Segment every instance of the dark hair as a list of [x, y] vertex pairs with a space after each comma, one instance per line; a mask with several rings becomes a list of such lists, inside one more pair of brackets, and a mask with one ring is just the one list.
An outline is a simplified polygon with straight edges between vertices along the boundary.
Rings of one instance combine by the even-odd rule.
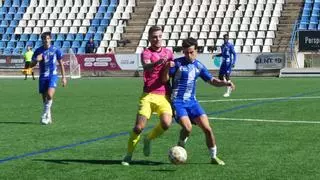
[[198, 50], [198, 45], [197, 40], [191, 37], [190, 38], [184, 39], [182, 43], [182, 47], [184, 48], [188, 48], [192, 46], [194, 46], [196, 50], [197, 48]]
[[51, 32], [43, 32], [41, 35], [41, 39], [43, 40], [44, 39], [48, 36], [52, 37], [51, 36]]
[[223, 37], [224, 38], [229, 37], [228, 34], [224, 34]]
[[162, 31], [162, 28], [159, 26], [151, 26], [148, 32], [148, 36], [150, 37], [152, 33], [158, 31]]

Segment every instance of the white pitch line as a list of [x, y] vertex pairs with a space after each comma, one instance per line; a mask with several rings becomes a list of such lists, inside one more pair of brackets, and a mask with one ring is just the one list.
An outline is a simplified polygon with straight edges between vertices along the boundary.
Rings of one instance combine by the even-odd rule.
[[283, 99], [286, 100], [291, 99], [289, 100], [294, 99], [292, 100], [297, 99], [319, 99], [320, 97], [320, 96], [312, 96], [308, 97], [284, 97], [268, 98], [256, 98], [240, 99], [228, 99], [212, 100], [200, 100], [198, 101], [202, 103], [217, 102], [225, 102], [242, 101], [251, 101], [268, 100], [279, 100]]
[[258, 122], [262, 122], [279, 123], [290, 123], [307, 124], [320, 124], [320, 121], [297, 121], [281, 120], [274, 120], [258, 119], [249, 119], [233, 118], [224, 118], [212, 117], [208, 117], [209, 119], [216, 120], [234, 121], [241, 121]]

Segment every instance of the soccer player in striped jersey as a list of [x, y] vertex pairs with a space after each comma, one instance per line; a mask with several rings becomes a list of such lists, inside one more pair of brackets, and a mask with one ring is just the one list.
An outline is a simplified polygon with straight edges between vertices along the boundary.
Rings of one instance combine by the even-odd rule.
[[148, 35], [148, 39], [151, 45], [150, 47], [145, 49], [142, 54], [142, 61], [144, 72], [143, 74], [144, 84], [143, 92], [140, 98], [139, 103], [139, 108], [137, 113], [136, 120], [134, 127], [130, 135], [128, 142], [128, 146], [127, 153], [122, 162], [122, 165], [130, 165], [132, 158], [133, 152], [136, 146], [139, 141], [141, 133], [145, 127], [152, 113], [155, 112], [159, 115], [160, 121], [144, 138], [144, 146], [143, 151], [145, 156], [150, 156], [150, 142], [154, 139], [158, 137], [165, 131], [168, 129], [172, 122], [172, 111], [168, 95], [170, 95], [170, 90], [168, 82], [162, 82], [162, 76], [165, 65], [167, 61], [173, 61], [173, 55], [172, 51], [166, 48], [162, 47], [162, 31], [161, 27], [156, 26], [152, 26], [149, 30]]
[[62, 61], [63, 55], [60, 49], [52, 45], [51, 44], [51, 32], [44, 32], [41, 36], [42, 41], [43, 45], [36, 49], [32, 57], [31, 68], [35, 66], [39, 61], [39, 92], [42, 96], [44, 109], [41, 117], [41, 124], [46, 125], [52, 123], [51, 110], [53, 99], [57, 85], [58, 78], [57, 67], [56, 63], [58, 62], [60, 66], [62, 78], [62, 86], [65, 86], [67, 82], [65, 75], [64, 67]]
[[217, 157], [217, 148], [214, 135], [207, 116], [205, 112], [196, 99], [196, 79], [199, 77], [209, 84], [217, 87], [228, 86], [234, 89], [235, 87], [231, 81], [224, 81], [213, 77], [213, 76], [201, 62], [197, 60], [197, 52], [198, 48], [197, 41], [193, 38], [184, 39], [182, 44], [184, 57], [178, 58], [174, 60], [174, 63], [167, 63], [163, 76], [163, 81], [168, 80], [172, 76], [172, 91], [171, 100], [172, 106], [175, 111], [175, 119], [182, 127], [180, 134], [178, 145], [184, 147], [192, 129], [192, 124], [198, 125], [203, 131], [206, 138], [206, 142], [210, 155], [212, 164], [224, 165], [225, 163]]

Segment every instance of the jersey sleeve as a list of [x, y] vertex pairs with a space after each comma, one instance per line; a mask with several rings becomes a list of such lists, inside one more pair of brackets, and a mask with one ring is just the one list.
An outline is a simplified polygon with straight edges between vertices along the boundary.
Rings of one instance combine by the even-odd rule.
[[205, 82], [210, 81], [213, 77], [213, 76], [203, 64], [199, 63], [200, 70], [200, 74], [199, 75]]
[[144, 50], [141, 56], [141, 60], [142, 64], [150, 63], [151, 59], [151, 55], [152, 55], [150, 51], [148, 50]]
[[63, 55], [62, 51], [58, 48], [57, 47], [56, 52], [57, 60], [60, 61], [62, 60], [63, 56]]

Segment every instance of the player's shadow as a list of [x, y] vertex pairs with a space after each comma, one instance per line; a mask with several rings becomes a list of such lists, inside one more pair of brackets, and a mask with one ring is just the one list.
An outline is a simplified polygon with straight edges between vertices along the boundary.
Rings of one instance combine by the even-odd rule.
[[34, 122], [25, 122], [17, 121], [3, 122], [0, 121], [0, 124], [23, 124], [21, 125], [28, 124], [40, 124], [37, 122], [38, 123]]
[[[77, 163], [93, 164], [110, 165], [117, 165], [115, 164], [121, 165], [122, 160], [94, 160], [76, 159], [34, 159], [34, 161], [42, 161], [46, 162], [62, 164]], [[166, 163], [155, 161], [139, 160], [135, 160], [130, 163], [130, 165], [141, 165], [156, 166], [166, 164]]]

